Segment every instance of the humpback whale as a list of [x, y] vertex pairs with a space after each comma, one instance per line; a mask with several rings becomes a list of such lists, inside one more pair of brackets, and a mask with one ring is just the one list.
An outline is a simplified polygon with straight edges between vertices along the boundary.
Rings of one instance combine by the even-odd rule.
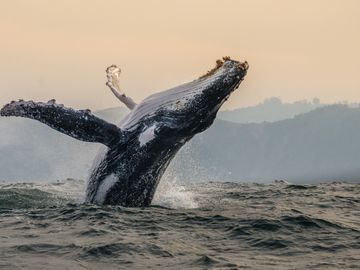
[[125, 104], [131, 111], [118, 125], [111, 124], [97, 117], [88, 110], [76, 110], [66, 107], [51, 100], [47, 102], [19, 101], [13, 101], [2, 108], [0, 112], [0, 116], [13, 116], [30, 118], [39, 121], [60, 132], [82, 141], [100, 143], [103, 147], [95, 161], [88, 178], [85, 202], [90, 203], [119, 205], [129, 207], [142, 207], [150, 205], [157, 186], [163, 174], [171, 161], [181, 147], [195, 135], [209, 128], [213, 122], [219, 109], [233, 91], [237, 89], [246, 74], [248, 67], [247, 62], [241, 62], [225, 57], [216, 62], [216, 67], [197, 79], [162, 92], [156, 93], [144, 99], [141, 103], [137, 104], [120, 89], [119, 79], [120, 69], [114, 65], [107, 68], [107, 85], [117, 98]]

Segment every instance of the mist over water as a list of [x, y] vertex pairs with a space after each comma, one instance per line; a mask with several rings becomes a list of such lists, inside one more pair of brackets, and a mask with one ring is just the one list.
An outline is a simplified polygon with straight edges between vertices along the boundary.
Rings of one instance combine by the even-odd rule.
[[138, 269], [146, 267], [176, 269], [204, 269], [208, 268], [237, 269], [346, 269], [359, 267], [360, 254], [360, 184], [334, 183], [310, 185], [295, 185], [281, 181], [272, 184], [206, 183], [181, 186], [174, 180], [167, 179], [159, 186], [152, 208], [125, 208], [117, 206], [107, 206], [85, 205], [78, 202], [82, 199], [84, 181], [67, 179], [56, 183], [40, 184], [34, 183], [2, 184], [0, 188], [0, 269]]

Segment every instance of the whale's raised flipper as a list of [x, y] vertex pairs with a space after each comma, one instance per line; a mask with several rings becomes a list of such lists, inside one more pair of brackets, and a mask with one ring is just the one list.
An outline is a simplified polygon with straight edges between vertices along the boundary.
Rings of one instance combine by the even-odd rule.
[[87, 142], [96, 142], [101, 143], [109, 147], [113, 144], [114, 141], [118, 141], [121, 136], [121, 131], [118, 127], [103, 120], [95, 116], [88, 110], [76, 110], [64, 107], [63, 105], [56, 104], [54, 100], [52, 100], [46, 103], [29, 101], [24, 101], [20, 100], [14, 103], [14, 101], [6, 105], [1, 109], [0, 114], [2, 116], [10, 116], [23, 117], [37, 120], [60, 132], [79, 140]]
[[121, 91], [119, 79], [121, 71], [121, 69], [115, 65], [110, 65], [106, 70], [107, 80], [106, 84], [117, 98], [122, 102], [131, 110], [136, 106], [136, 104], [133, 99], [127, 96], [126, 95], [123, 91]]

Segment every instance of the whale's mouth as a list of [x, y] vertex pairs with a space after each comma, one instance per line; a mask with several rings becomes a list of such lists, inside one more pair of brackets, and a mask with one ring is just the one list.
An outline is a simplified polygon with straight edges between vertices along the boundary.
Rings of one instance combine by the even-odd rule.
[[231, 93], [237, 89], [246, 74], [249, 67], [248, 63], [233, 60], [229, 57], [224, 57], [220, 60], [217, 60], [215, 67], [194, 81], [178, 87], [179, 89], [183, 88], [181, 93], [173, 103], [188, 105], [188, 109], [206, 114], [218, 110], [221, 106], [229, 97]]
[[204, 84], [196, 100], [197, 104], [197, 110], [205, 116], [212, 114], [217, 112], [225, 101], [229, 98], [230, 94], [238, 88], [243, 79], [246, 74], [249, 67], [248, 62], [241, 62], [234, 60], [230, 59], [230, 57], [225, 57], [221, 60], [217, 60], [215, 67], [199, 78], [200, 82]]
[[211, 110], [211, 106], [215, 106], [215, 109], [222, 105], [229, 97], [231, 93], [237, 89], [246, 74], [249, 67], [248, 63], [246, 61], [244, 62], [233, 60], [229, 57], [223, 57], [222, 60], [216, 60], [216, 66], [205, 74], [200, 76], [199, 80], [205, 82], [205, 84], [201, 90], [201, 95], [199, 95], [199, 99], [205, 100], [204, 106]]
[[182, 134], [186, 134], [190, 137], [207, 129], [213, 122], [220, 108], [229, 97], [233, 91], [237, 89], [246, 74], [249, 67], [248, 62], [241, 62], [233, 60], [225, 56], [222, 60], [217, 60], [215, 67], [194, 81], [169, 90], [169, 93], [175, 97], [173, 101], [168, 100], [170, 106], [166, 107], [172, 109], [165, 113], [171, 115], [173, 120], [177, 118], [177, 126], [187, 131]]

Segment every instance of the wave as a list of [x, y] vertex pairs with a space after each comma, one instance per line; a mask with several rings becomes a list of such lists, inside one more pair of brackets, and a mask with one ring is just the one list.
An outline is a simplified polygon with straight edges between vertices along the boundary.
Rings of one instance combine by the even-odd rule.
[[32, 208], [47, 207], [63, 205], [67, 203], [79, 201], [82, 196], [82, 193], [84, 182], [80, 180], [66, 179], [66, 180], [53, 183], [12, 183], [6, 184], [4, 183], [0, 185], [0, 208]]
[[128, 208], [117, 206], [102, 206], [81, 203], [84, 185], [83, 181], [70, 179], [54, 183], [21, 183], [0, 185], [0, 220], [1, 256], [0, 269], [26, 268], [30, 259], [37, 269], [59, 268], [80, 269], [92, 269], [143, 268], [147, 267], [179, 269], [190, 268], [237, 268], [246, 267], [252, 269], [269, 268], [269, 257], [274, 269], [311, 268], [350, 268], [358, 265], [354, 262], [360, 259], [360, 232], [359, 203], [360, 184], [332, 183], [309, 185], [300, 188], [289, 183], [281, 182], [266, 184], [248, 184], [214, 182], [179, 186], [171, 189], [165, 184], [158, 192], [156, 204], [147, 208]]

